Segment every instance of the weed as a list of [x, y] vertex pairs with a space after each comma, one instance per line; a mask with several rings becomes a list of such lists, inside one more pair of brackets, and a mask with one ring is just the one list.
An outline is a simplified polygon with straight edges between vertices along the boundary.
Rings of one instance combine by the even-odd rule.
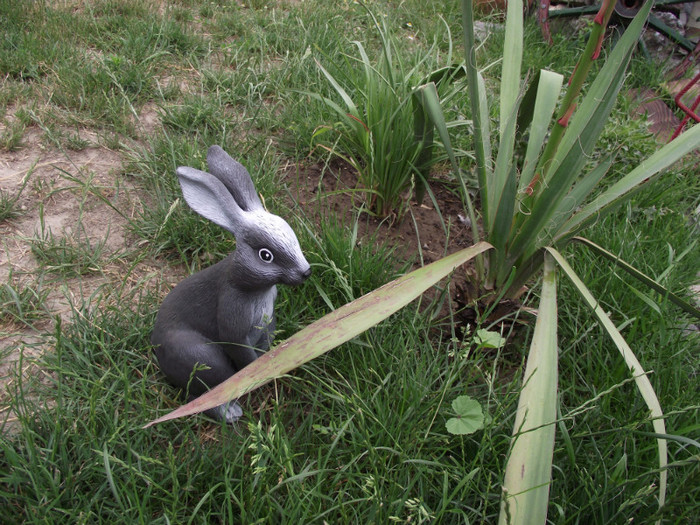
[[11, 273], [6, 282], [0, 285], [0, 322], [6, 323], [10, 322], [19, 323], [30, 326], [36, 321], [47, 315], [47, 310], [45, 304], [49, 292], [47, 288], [43, 287], [40, 280], [35, 284], [23, 283]]
[[26, 127], [22, 122], [11, 122], [0, 135], [0, 150], [11, 151], [19, 149], [22, 145], [22, 141]]
[[15, 218], [21, 214], [19, 207], [19, 195], [12, 195], [0, 189], [0, 222]]
[[29, 181], [30, 177], [26, 176], [22, 182], [20, 188], [14, 195], [0, 189], [0, 222], [12, 219], [18, 217], [22, 212], [20, 202], [21, 195]]
[[396, 45], [389, 35], [386, 26], [380, 26], [372, 14], [382, 42], [380, 59], [376, 65], [372, 64], [362, 43], [354, 42], [360, 58], [346, 57], [342, 65], [336, 64], [334, 69], [343, 76], [341, 81], [319, 63], [319, 67], [342, 100], [343, 106], [328, 98], [312, 93], [313, 97], [323, 102], [332, 113], [337, 123], [319, 128], [314, 135], [315, 140], [326, 149], [347, 159], [358, 172], [360, 185], [366, 193], [368, 209], [382, 217], [392, 214], [403, 215], [407, 199], [406, 192], [415, 189], [416, 200], [421, 201], [433, 159], [433, 141], [432, 128], [427, 127], [423, 100], [416, 96], [419, 70], [432, 57], [433, 49], [408, 71], [396, 53]]
[[55, 235], [50, 228], [45, 225], [43, 212], [40, 212], [41, 222], [40, 230], [35, 238], [31, 239], [31, 251], [37, 261], [45, 271], [59, 274], [66, 278], [92, 274], [101, 272], [105, 250], [107, 235], [103, 239], [95, 241], [91, 240], [82, 224], [78, 224], [75, 230], [67, 231], [61, 236]]

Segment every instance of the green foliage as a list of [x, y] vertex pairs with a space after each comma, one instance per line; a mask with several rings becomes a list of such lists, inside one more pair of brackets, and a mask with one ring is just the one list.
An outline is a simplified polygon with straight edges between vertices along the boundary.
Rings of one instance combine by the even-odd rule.
[[17, 150], [21, 147], [23, 138], [26, 128], [25, 122], [15, 121], [10, 123], [0, 135], [0, 150], [11, 151]]
[[474, 340], [477, 345], [481, 347], [498, 349], [502, 347], [506, 344], [506, 339], [502, 337], [499, 333], [492, 331], [484, 329], [477, 329], [474, 335]]
[[13, 2], [5, 0], [0, 3], [0, 28], [3, 33], [3, 38], [0, 42], [0, 74], [19, 80], [36, 80], [50, 73], [53, 65], [67, 59], [69, 48], [65, 44], [62, 30], [69, 25], [69, 18], [62, 15], [59, 19], [47, 15], [48, 8], [41, 2]]
[[0, 190], [0, 222], [9, 220], [18, 216], [22, 213], [19, 208], [19, 194], [13, 195], [6, 191]]
[[30, 178], [29, 176], [25, 176], [25, 177], [16, 193], [12, 194], [11, 193], [0, 189], [0, 223], [17, 217], [22, 214], [20, 200], [22, 194], [28, 183]]
[[47, 311], [45, 304], [48, 293], [48, 289], [42, 286], [40, 281], [35, 284], [22, 282], [11, 274], [6, 282], [0, 285], [0, 322], [6, 322], [21, 323], [30, 326], [36, 321], [47, 315]]
[[[534, 324], [529, 308], [508, 317], [517, 328], [499, 333], [508, 343], [479, 345], [460, 323], [460, 311], [431, 327], [423, 309], [408, 307], [354, 339], [240, 400], [248, 420], [232, 430], [198, 417], [141, 431], [138, 426], [183, 403], [154, 365], [148, 345], [154, 314], [173, 278], [171, 264], [182, 261], [177, 275], [210, 264], [232, 250], [230, 236], [188, 211], [181, 201], [173, 169], [183, 164], [203, 167], [203, 152], [215, 141], [245, 160], [269, 206], [292, 221], [315, 272], [301, 288], [280, 287], [277, 307], [280, 342], [335, 308], [393, 279], [402, 266], [395, 252], [353, 232], [353, 221], [320, 220], [291, 202], [279, 179], [287, 164], [309, 155], [309, 136], [328, 118], [300, 90], [340, 100], [312, 57], [323, 56], [323, 65], [340, 81], [345, 77], [333, 68], [358, 52], [347, 42], [360, 40], [376, 67], [382, 44], [364, 9], [354, 2], [282, 2], [255, 10], [234, 2], [178, 0], [167, 5], [132, 0], [91, 0], [63, 3], [0, 1], [0, 65], [0, 113], [4, 125], [21, 122], [8, 136], [19, 150], [8, 157], [39, 156], [32, 146], [43, 132], [42, 156], [89, 142], [87, 154], [111, 150], [92, 164], [99, 176], [124, 182], [114, 200], [128, 222], [125, 241], [129, 251], [117, 262], [105, 257], [96, 263], [105, 273], [81, 278], [85, 291], [63, 274], [16, 274], [0, 283], [0, 339], [0, 504], [9, 523], [234, 523], [238, 522], [361, 523], [496, 523], [527, 351], [522, 345]], [[563, 281], [557, 289], [559, 368], [556, 433], [550, 489], [549, 520], [556, 523], [694, 522], [700, 497], [695, 439], [700, 417], [697, 407], [698, 339], [690, 317], [671, 303], [671, 296], [651, 290], [616, 265], [577, 243], [559, 248], [635, 351], [666, 412], [669, 488], [665, 506], [658, 509], [658, 452], [648, 410], [619, 354], [573, 286]], [[690, 158], [623, 205], [590, 223], [586, 235], [684, 299], [696, 277], [700, 249], [694, 232], [700, 180]], [[444, 60], [460, 27], [459, 2], [409, 0], [372, 5], [386, 12], [397, 59], [412, 65], [436, 43], [434, 59]], [[592, 196], [610, 187], [659, 149], [623, 101], [617, 101], [581, 176], [614, 154], [614, 161]], [[589, 31], [556, 35], [553, 49], [541, 43], [538, 26], [525, 23], [523, 68], [571, 73]], [[54, 199], [39, 182], [51, 168], [38, 167], [20, 201], [15, 188], [3, 186], [4, 196], [22, 220], [0, 223], [3, 250], [19, 241], [13, 231], [29, 221], [36, 197], [46, 198], [47, 212]], [[490, 121], [497, 128], [503, 31], [493, 30], [477, 49]], [[451, 435], [445, 422], [455, 416], [450, 402], [468, 391], [487, 415], [483, 430], [467, 435]], [[660, 78], [658, 64], [633, 59], [626, 85], [645, 85]], [[446, 119], [472, 124], [468, 96], [446, 100], [439, 97]], [[77, 305], [54, 330], [47, 329], [64, 289]], [[473, 148], [467, 127], [447, 132], [453, 148]], [[520, 168], [528, 145], [518, 138], [513, 151]], [[75, 65], [85, 77], [86, 91], [67, 69]], [[121, 157], [125, 165], [106, 170], [101, 161]], [[491, 130], [491, 151], [498, 152], [498, 132]], [[81, 298], [97, 282], [100, 292]], [[536, 271], [529, 296], [538, 292]], [[21, 267], [25, 259], [11, 259], [8, 264]], [[108, 106], [102, 89], [115, 96]], [[476, 177], [463, 181], [473, 190]]]
[[[478, 268], [483, 284], [496, 297], [517, 297], [522, 289], [545, 264], [542, 298], [514, 427], [513, 445], [505, 473], [504, 494], [498, 523], [542, 522], [546, 520], [556, 415], [557, 379], [557, 317], [554, 260], [562, 268], [619, 349], [652, 416], [659, 450], [659, 507], [664, 505], [666, 486], [667, 444], [662, 437], [666, 432], [657, 396], [643, 369], [613, 323], [555, 247], [565, 246], [577, 233], [626, 200], [643, 185], [700, 144], [700, 127], [696, 126], [680, 139], [660, 149], [604, 190], [593, 193], [613, 163], [611, 155], [590, 167], [591, 154], [612, 109], [625, 76], [625, 71], [651, 5], [649, 1], [614, 48], [579, 104], [578, 99], [599, 50], [615, 2], [604, 3], [595, 19], [589, 39], [570, 80], [558, 111], [554, 112], [563, 77], [541, 70], [526, 91], [521, 86], [521, 59], [523, 51], [522, 3], [510, 1], [506, 23], [501, 85], [497, 154], [492, 155], [489, 103], [476, 62], [472, 1], [463, 1], [463, 19], [469, 93], [474, 130], [476, 168], [485, 237], [495, 248]], [[444, 117], [436, 104], [431, 106], [433, 120], [446, 146], [450, 149]], [[660, 292], [664, 289], [640, 272], [628, 271]], [[528, 128], [527, 145], [523, 156], [513, 155]], [[455, 171], [459, 172], [454, 155], [450, 155]], [[556, 115], [551, 131], [547, 132], [552, 116]], [[480, 237], [474, 225], [474, 238]], [[697, 312], [688, 305], [686, 311]]]
[[[434, 71], [420, 79], [420, 71], [437, 64], [434, 45], [419, 62], [408, 69], [396, 52], [396, 46], [384, 22], [381, 27], [372, 14], [372, 19], [379, 33], [382, 45], [378, 62], [373, 64], [363, 44], [358, 41], [353, 42], [359, 56], [346, 56], [341, 64], [334, 64], [335, 75], [319, 62], [318, 67], [342, 101], [342, 106], [330, 98], [312, 92], [308, 95], [322, 102], [337, 120], [333, 124], [320, 127], [314, 134], [314, 141], [329, 151], [346, 159], [357, 171], [360, 185], [365, 194], [369, 210], [383, 218], [391, 214], [403, 215], [407, 201], [407, 194], [414, 193], [418, 202], [422, 200], [433, 159], [433, 129], [426, 120], [422, 101], [416, 94], [419, 85], [434, 76], [449, 83], [449, 70]], [[451, 62], [451, 54], [447, 55], [447, 64]]]
[[[323, 219], [317, 229], [311, 230], [307, 224], [302, 224], [301, 228], [307, 228], [308, 241], [303, 243], [309, 247], [307, 251], [316, 277], [315, 284], [330, 309], [340, 307], [330, 298], [341, 297], [343, 303], [351, 301], [379, 287], [402, 273], [402, 268], [397, 267], [393, 248], [379, 243], [371, 236], [358, 243], [359, 214], [350, 228], [334, 218]], [[409, 267], [404, 264], [403, 271]]]
[[65, 231], [60, 236], [53, 233], [50, 227], [46, 227], [42, 211], [41, 218], [41, 228], [36, 237], [31, 240], [31, 250], [38, 263], [46, 271], [60, 274], [66, 277], [71, 277], [99, 273], [104, 263], [103, 258], [105, 251], [106, 237], [100, 240], [91, 240], [82, 224], [78, 224], [75, 230]]
[[448, 419], [446, 423], [446, 429], [450, 434], [457, 435], [466, 435], [471, 434], [483, 428], [484, 422], [484, 415], [481, 406], [478, 401], [468, 396], [464, 395], [456, 398], [452, 403], [452, 408], [455, 414], [455, 417]]

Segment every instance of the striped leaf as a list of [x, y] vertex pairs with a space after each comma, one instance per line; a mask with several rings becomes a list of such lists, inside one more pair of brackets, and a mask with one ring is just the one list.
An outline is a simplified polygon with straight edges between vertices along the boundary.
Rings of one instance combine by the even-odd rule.
[[506, 466], [499, 525], [517, 525], [542, 524], [546, 522], [554, 443], [557, 408], [557, 376], [558, 372], [557, 335], [556, 274], [553, 258], [545, 253], [543, 282], [540, 303], [533, 338], [529, 352], [515, 420], [513, 442]]

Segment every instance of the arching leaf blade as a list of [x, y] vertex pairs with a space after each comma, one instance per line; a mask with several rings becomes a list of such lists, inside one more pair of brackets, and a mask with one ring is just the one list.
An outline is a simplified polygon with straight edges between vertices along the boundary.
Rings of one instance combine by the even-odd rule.
[[[655, 432], [661, 435], [666, 434], [663, 412], [657, 396], [646, 373], [634, 353], [607, 314], [574, 271], [563, 256], [556, 250], [552, 248], [546, 248], [547, 252], [553, 256], [562, 270], [572, 283], [610, 337], [620, 352], [650, 412], [650, 418]], [[659, 455], [659, 507], [663, 506], [665, 501], [667, 481], [667, 441], [662, 438], [657, 438], [657, 444]]]
[[350, 340], [396, 312], [453, 271], [457, 267], [491, 248], [490, 244], [481, 242], [403, 276], [341, 307], [301, 330], [269, 351], [227, 380], [198, 398], [162, 417], [148, 423], [146, 427], [165, 421], [198, 413], [229, 401], [251, 391], [338, 346]]

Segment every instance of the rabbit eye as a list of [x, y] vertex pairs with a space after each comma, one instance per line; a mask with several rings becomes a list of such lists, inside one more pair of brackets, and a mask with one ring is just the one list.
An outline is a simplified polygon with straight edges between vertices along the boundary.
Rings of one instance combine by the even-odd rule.
[[263, 248], [259, 250], [259, 256], [262, 261], [266, 263], [271, 263], [274, 259], [274, 257], [272, 253], [269, 249]]

